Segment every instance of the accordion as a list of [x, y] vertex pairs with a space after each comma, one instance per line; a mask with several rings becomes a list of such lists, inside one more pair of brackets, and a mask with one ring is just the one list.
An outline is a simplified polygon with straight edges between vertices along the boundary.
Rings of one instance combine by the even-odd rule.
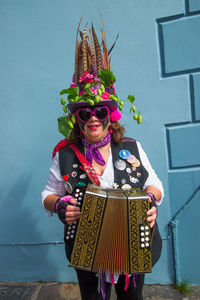
[[88, 185], [84, 198], [81, 215], [79, 222], [74, 245], [71, 262], [70, 266], [88, 271], [104, 273], [131, 274], [151, 272], [152, 265], [151, 260], [151, 251], [152, 231], [149, 226], [146, 213], [149, 209], [149, 198], [144, 192], [139, 189], [131, 189], [126, 191], [117, 189], [109, 189], [105, 190], [93, 185]]

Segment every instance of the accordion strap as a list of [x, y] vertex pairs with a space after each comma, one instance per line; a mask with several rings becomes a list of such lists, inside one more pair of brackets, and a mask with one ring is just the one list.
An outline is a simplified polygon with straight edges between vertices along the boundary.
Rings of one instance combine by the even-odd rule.
[[89, 163], [86, 159], [74, 144], [68, 144], [68, 145], [75, 153], [77, 157], [81, 163], [85, 172], [89, 178], [92, 182], [94, 184], [100, 186], [100, 182], [96, 172], [93, 166], [89, 164]]

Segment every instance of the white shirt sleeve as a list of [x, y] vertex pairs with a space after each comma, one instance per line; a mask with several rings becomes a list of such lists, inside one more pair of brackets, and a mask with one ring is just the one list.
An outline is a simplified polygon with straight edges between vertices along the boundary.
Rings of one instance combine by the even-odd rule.
[[[64, 186], [64, 181], [61, 175], [59, 165], [59, 152], [57, 152], [53, 160], [50, 170], [50, 172], [48, 180], [45, 186], [43, 192], [42, 190], [41, 196], [43, 207], [44, 205], [44, 200], [48, 195], [55, 194], [59, 196], [60, 197], [64, 196], [66, 194], [66, 190]], [[48, 216], [52, 216], [53, 214], [52, 212], [45, 208], [45, 211]]]
[[146, 154], [143, 149], [140, 143], [138, 141], [137, 143], [138, 149], [141, 161], [146, 170], [148, 171], [149, 175], [144, 185], [143, 189], [144, 189], [148, 186], [153, 186], [158, 189], [160, 190], [161, 194], [162, 195], [160, 200], [156, 203], [159, 205], [161, 204], [164, 196], [164, 192], [162, 183], [156, 174], [149, 161]]

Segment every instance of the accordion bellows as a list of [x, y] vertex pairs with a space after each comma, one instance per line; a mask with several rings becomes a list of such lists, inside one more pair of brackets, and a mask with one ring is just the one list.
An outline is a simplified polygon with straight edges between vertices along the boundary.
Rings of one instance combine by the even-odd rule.
[[118, 190], [114, 189], [104, 190], [96, 186], [88, 185], [84, 198], [81, 216], [79, 223], [70, 265], [77, 268], [95, 272], [107, 273], [130, 274], [151, 272], [151, 247], [152, 233], [146, 220], [147, 218], [146, 212], [149, 210], [149, 198], [145, 193], [138, 189], [132, 189], [128, 191]]

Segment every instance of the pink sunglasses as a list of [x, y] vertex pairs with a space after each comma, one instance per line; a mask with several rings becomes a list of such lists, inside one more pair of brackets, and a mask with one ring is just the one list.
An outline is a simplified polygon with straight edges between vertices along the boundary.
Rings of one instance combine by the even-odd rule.
[[100, 107], [96, 107], [92, 110], [91, 108], [80, 108], [76, 111], [76, 115], [79, 120], [84, 123], [88, 122], [91, 118], [94, 115], [98, 120], [102, 122], [103, 121], [108, 117], [110, 113], [110, 109], [106, 106], [102, 106]]

